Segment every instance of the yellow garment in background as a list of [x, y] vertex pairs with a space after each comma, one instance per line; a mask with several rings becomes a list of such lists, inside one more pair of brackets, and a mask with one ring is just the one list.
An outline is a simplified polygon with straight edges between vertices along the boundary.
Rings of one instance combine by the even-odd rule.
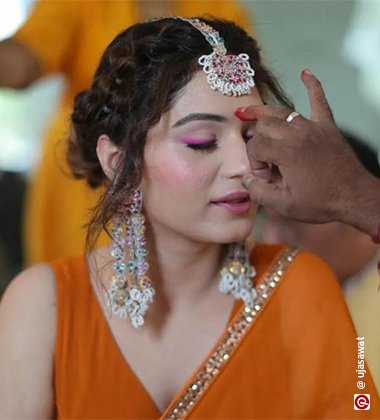
[[377, 285], [379, 281], [379, 276], [376, 265], [377, 259], [360, 273], [347, 280], [343, 284], [343, 290], [350, 313], [357, 332], [358, 336], [364, 337], [364, 351], [366, 368], [370, 371], [378, 392], [380, 392], [380, 334], [379, 330], [380, 312], [380, 292], [377, 292]]
[[[140, 13], [138, 1], [126, 0], [86, 1], [42, 0], [36, 3], [34, 9], [26, 22], [15, 35], [16, 39], [34, 52], [41, 62], [44, 75], [52, 73], [63, 73], [66, 78], [66, 88], [61, 108], [50, 126], [46, 137], [40, 164], [31, 182], [27, 197], [25, 216], [25, 252], [27, 265], [71, 255], [83, 254], [86, 230], [84, 226], [89, 219], [89, 212], [100, 196], [101, 189], [91, 190], [83, 180], [73, 180], [65, 161], [65, 154], [69, 128], [69, 118], [75, 94], [89, 86], [102, 53], [117, 33], [139, 21], [154, 16], [144, 16]], [[190, 17], [207, 13], [234, 21], [251, 33], [252, 29], [247, 20], [247, 14], [237, 2], [225, 0], [179, 0], [174, 3], [172, 14]], [[109, 239], [104, 233], [98, 245], [104, 245]]]

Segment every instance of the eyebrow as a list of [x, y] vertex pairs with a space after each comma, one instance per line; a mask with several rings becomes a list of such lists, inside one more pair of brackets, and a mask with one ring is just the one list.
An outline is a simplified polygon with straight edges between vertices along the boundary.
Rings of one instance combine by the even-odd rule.
[[220, 115], [207, 113], [191, 113], [179, 120], [174, 124], [172, 128], [176, 128], [184, 125], [191, 122], [196, 121], [213, 121], [223, 123], [227, 121], [227, 118]]

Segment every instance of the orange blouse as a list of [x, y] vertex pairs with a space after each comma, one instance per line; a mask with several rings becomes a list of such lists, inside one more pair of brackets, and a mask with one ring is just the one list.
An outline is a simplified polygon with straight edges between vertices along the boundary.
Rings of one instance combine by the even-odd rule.
[[314, 256], [281, 247], [263, 245], [255, 248], [252, 254], [252, 262], [257, 271], [256, 286], [259, 295], [254, 310], [245, 309], [239, 301], [224, 332], [206, 359], [180, 391], [164, 413], [160, 413], [153, 401], [122, 355], [114, 339], [89, 280], [89, 272], [84, 258], [62, 259], [52, 263], [57, 282], [57, 333], [55, 367], [55, 390], [58, 419], [264, 419], [295, 418], [312, 419], [371, 419], [380, 418], [380, 402], [368, 369], [365, 375], [365, 393], [370, 395], [370, 410], [354, 410], [354, 395], [363, 393], [357, 388], [358, 342], [339, 285], [326, 265]]

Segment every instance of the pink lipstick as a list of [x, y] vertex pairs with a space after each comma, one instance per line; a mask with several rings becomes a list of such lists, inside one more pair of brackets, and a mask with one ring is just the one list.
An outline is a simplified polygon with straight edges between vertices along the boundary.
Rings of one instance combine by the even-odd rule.
[[212, 201], [212, 204], [222, 208], [233, 214], [237, 215], [241, 215], [247, 213], [250, 209], [252, 205], [249, 196], [246, 192], [234, 192], [222, 197]]

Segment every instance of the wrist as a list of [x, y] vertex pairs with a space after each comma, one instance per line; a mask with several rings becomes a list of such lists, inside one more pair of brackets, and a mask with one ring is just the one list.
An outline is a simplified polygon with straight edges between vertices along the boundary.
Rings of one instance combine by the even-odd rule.
[[352, 189], [351, 196], [347, 200], [347, 204], [343, 207], [345, 210], [341, 218], [343, 222], [348, 224], [373, 237], [377, 234], [380, 221], [380, 179], [368, 174], [363, 183], [357, 184], [355, 188]]

